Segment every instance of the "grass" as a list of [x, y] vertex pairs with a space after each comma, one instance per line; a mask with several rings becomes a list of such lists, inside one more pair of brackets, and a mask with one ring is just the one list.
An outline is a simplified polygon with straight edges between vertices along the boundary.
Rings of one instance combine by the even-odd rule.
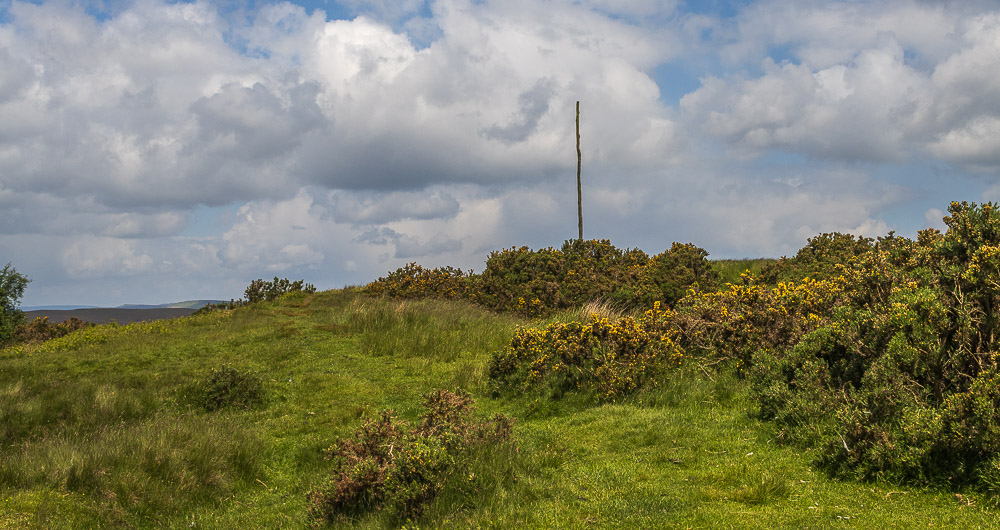
[[[615, 404], [598, 404], [586, 396], [570, 394], [555, 402], [530, 395], [495, 397], [488, 396], [483, 373], [490, 352], [503, 346], [519, 325], [540, 325], [458, 302], [380, 300], [346, 290], [285, 297], [282, 301], [166, 322], [93, 328], [43, 345], [0, 350], [0, 528], [51, 527], [308, 527], [306, 495], [326, 478], [333, 464], [322, 456], [335, 439], [354, 433], [363, 418], [389, 407], [410, 421], [422, 414], [420, 395], [434, 388], [464, 389], [474, 394], [478, 415], [502, 413], [515, 417], [516, 450], [480, 451], [428, 509], [419, 526], [736, 528], [741, 527], [933, 527], [996, 528], [995, 497], [912, 488], [885, 483], [859, 484], [832, 480], [811, 468], [812, 454], [775, 444], [769, 427], [751, 418], [752, 405], [740, 380], [690, 367], [679, 369], [658, 387]], [[217, 371], [228, 368], [260, 379], [263, 398], [246, 406], [221, 406], [210, 412], [198, 403], [199, 390]], [[376, 512], [340, 526], [381, 527], [399, 524]], [[555, 321], [610, 309], [596, 307], [552, 316]]]
[[741, 274], [748, 271], [752, 274], [757, 275], [766, 266], [777, 261], [776, 259], [768, 258], [747, 258], [743, 259], [727, 259], [711, 260], [712, 268], [719, 273], [721, 281], [725, 283], [730, 283], [739, 284]]

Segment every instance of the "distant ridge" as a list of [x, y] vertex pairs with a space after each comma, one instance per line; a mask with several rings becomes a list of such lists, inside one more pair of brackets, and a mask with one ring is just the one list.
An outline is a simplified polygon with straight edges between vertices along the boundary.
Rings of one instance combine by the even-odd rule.
[[199, 309], [207, 305], [228, 302], [228, 300], [189, 300], [187, 301], [164, 304], [153, 305], [141, 304], [125, 304], [116, 307], [120, 309], [155, 309], [172, 308], [195, 309]]
[[221, 303], [221, 300], [190, 300], [176, 303], [153, 305], [127, 304], [114, 308], [103, 308], [91, 306], [35, 306], [22, 308], [29, 321], [39, 317], [47, 317], [53, 322], [61, 322], [74, 318], [97, 324], [101, 324], [113, 321], [122, 324], [139, 321], [147, 321], [188, 316], [197, 310], [211, 303]]
[[[124, 304], [113, 308], [116, 309], [159, 309], [170, 308], [199, 309], [209, 304], [216, 304], [230, 301], [228, 300], [189, 300], [180, 302], [153, 305], [149, 304]], [[42, 311], [50, 311], [54, 310], [63, 311], [82, 309], [98, 309], [107, 307], [88, 305], [41, 305], [37, 306], [22, 306], [20, 309], [25, 312]]]
[[38, 318], [49, 318], [51, 322], [58, 323], [74, 318], [87, 322], [98, 324], [104, 324], [112, 321], [122, 324], [140, 321], [148, 321], [189, 316], [197, 310], [189, 308], [158, 308], [142, 309], [120, 308], [84, 308], [71, 310], [48, 310], [26, 311], [25, 314], [29, 321]]
[[24, 312], [36, 311], [57, 310], [93, 309], [99, 307], [97, 306], [71, 305], [43, 305], [39, 306], [23, 306], [19, 308]]

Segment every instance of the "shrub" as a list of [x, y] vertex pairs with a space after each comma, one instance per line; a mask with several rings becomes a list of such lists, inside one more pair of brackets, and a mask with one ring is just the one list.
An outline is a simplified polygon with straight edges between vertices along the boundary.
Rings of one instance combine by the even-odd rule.
[[855, 259], [871, 250], [875, 241], [874, 239], [835, 232], [821, 234], [808, 239], [807, 245], [800, 249], [793, 258], [783, 257], [779, 260], [764, 267], [759, 276], [760, 281], [767, 283], [776, 283], [780, 281], [797, 281], [804, 278], [821, 279], [831, 278], [839, 274], [838, 266], [848, 265]]
[[[617, 249], [607, 240], [571, 240], [564, 243], [562, 251], [567, 258], [567, 266], [566, 273], [560, 284], [563, 294], [563, 298], [569, 302], [565, 307], [579, 306], [597, 300], [608, 300], [613, 303], [626, 305], [630, 307], [638, 307], [635, 295], [636, 286], [643, 272], [651, 260], [644, 252], [638, 249]], [[651, 303], [642, 308], [653, 307]]]
[[369, 284], [365, 289], [368, 294], [389, 296], [395, 298], [417, 298], [430, 297], [450, 299], [470, 298], [473, 294], [472, 285], [472, 271], [465, 273], [460, 269], [447, 266], [433, 269], [427, 269], [415, 263], [410, 263]]
[[17, 327], [24, 322], [24, 314], [19, 309], [20, 300], [27, 285], [31, 280], [19, 273], [8, 263], [0, 272], [0, 346], [11, 339]]
[[248, 409], [262, 404], [265, 400], [265, 392], [263, 380], [257, 375], [249, 371], [241, 371], [228, 366], [221, 369], [213, 369], [211, 374], [197, 384], [193, 390], [193, 397], [196, 404], [207, 411], [211, 412], [228, 407]]
[[438, 390], [424, 395], [424, 406], [427, 410], [419, 425], [414, 427], [396, 418], [391, 411], [384, 411], [374, 418], [366, 420], [354, 437], [337, 441], [328, 451], [328, 456], [336, 461], [332, 477], [309, 495], [309, 513], [315, 519], [328, 522], [355, 516], [379, 509], [388, 509], [395, 518], [402, 519], [418, 517], [445, 486], [451, 475], [462, 474], [473, 451], [481, 447], [508, 443], [514, 421], [502, 414], [483, 422], [471, 421], [473, 400], [467, 393]]
[[247, 303], [254, 303], [262, 301], [273, 301], [286, 294], [293, 292], [301, 292], [309, 294], [316, 292], [316, 288], [311, 284], [305, 284], [303, 280], [299, 280], [292, 282], [285, 278], [281, 279], [274, 277], [273, 281], [266, 281], [262, 279], [255, 280], [246, 288], [244, 298]]
[[728, 284], [726, 289], [716, 292], [694, 292], [678, 302], [672, 321], [679, 329], [679, 343], [689, 354], [710, 357], [717, 361], [733, 360], [741, 371], [747, 369], [758, 352], [773, 352], [786, 349], [798, 343], [805, 334], [816, 329], [829, 318], [830, 313], [839, 301], [841, 288], [838, 283], [827, 280], [816, 281], [807, 278], [799, 282], [782, 282], [774, 286], [761, 285], [751, 275], [744, 275], [742, 285]]
[[16, 329], [13, 336], [15, 342], [29, 343], [42, 342], [50, 339], [62, 337], [80, 329], [87, 327], [94, 326], [94, 324], [82, 321], [75, 317], [61, 323], [55, 324], [51, 323], [48, 317], [36, 317], [33, 321], [19, 326]]
[[688, 290], [693, 287], [697, 289], [708, 291], [714, 290], [718, 283], [718, 275], [711, 262], [707, 260], [708, 252], [690, 243], [683, 244], [674, 242], [669, 249], [651, 258], [639, 274], [636, 298], [632, 305], [643, 307], [652, 307], [653, 303], [658, 301], [671, 306], [686, 295]]
[[495, 310], [516, 312], [528, 316], [540, 316], [556, 310], [580, 306], [591, 301], [604, 300], [632, 307], [636, 304], [635, 290], [640, 276], [650, 258], [639, 249], [618, 249], [607, 240], [569, 240], [558, 250], [550, 248], [533, 251], [524, 246], [491, 253], [480, 281], [477, 301]]
[[304, 280], [290, 281], [286, 278], [282, 279], [275, 277], [271, 282], [260, 279], [254, 280], [245, 290], [244, 298], [237, 300], [232, 299], [228, 302], [216, 304], [207, 304], [194, 313], [196, 315], [218, 310], [230, 310], [250, 304], [266, 301], [273, 301], [288, 293], [299, 292], [311, 294], [316, 292], [316, 287], [311, 284], [305, 284]]
[[730, 286], [728, 293], [692, 296], [680, 304], [677, 322], [687, 346], [698, 346], [709, 354], [749, 359], [748, 373], [760, 415], [777, 423], [782, 440], [820, 445], [819, 462], [833, 474], [863, 479], [886, 478], [910, 482], [994, 487], [997, 479], [996, 453], [1000, 448], [1000, 355], [1000, 210], [992, 204], [951, 203], [946, 233], [926, 229], [913, 241], [892, 235], [874, 240], [841, 235], [816, 237], [796, 258], [798, 265], [826, 279], [781, 283], [769, 290], [752, 285]]
[[486, 262], [486, 267], [480, 278], [481, 288], [475, 300], [492, 309], [499, 311], [511, 311], [530, 316], [539, 315], [560, 307], [568, 307], [569, 301], [564, 299], [564, 294], [561, 285], [566, 275], [566, 256], [559, 250], [548, 248], [533, 251], [526, 247], [520, 247], [495, 251], [490, 254]]
[[365, 292], [378, 295], [383, 294], [399, 298], [436, 297], [452, 299], [465, 298], [497, 311], [511, 311], [527, 316], [538, 316], [596, 301], [604, 301], [624, 307], [646, 309], [655, 301], [672, 304], [693, 286], [705, 289], [714, 287], [718, 277], [707, 258], [707, 252], [691, 244], [676, 244], [652, 260], [640, 249], [618, 249], [607, 240], [569, 240], [559, 249], [550, 248], [532, 250], [527, 247], [513, 248], [491, 252], [481, 276], [450, 267], [426, 269], [413, 262], [368, 285]]
[[670, 324], [671, 313], [660, 309], [658, 304], [638, 319], [624, 317], [614, 320], [594, 315], [589, 324], [575, 322], [550, 324], [546, 329], [522, 329], [515, 333], [508, 346], [492, 355], [488, 372], [492, 388], [498, 393], [506, 389], [518, 391], [548, 389], [555, 397], [573, 388], [597, 392], [601, 399], [614, 400], [647, 385], [655, 384], [657, 375], [669, 365], [680, 363], [684, 355], [675, 343], [676, 331]]

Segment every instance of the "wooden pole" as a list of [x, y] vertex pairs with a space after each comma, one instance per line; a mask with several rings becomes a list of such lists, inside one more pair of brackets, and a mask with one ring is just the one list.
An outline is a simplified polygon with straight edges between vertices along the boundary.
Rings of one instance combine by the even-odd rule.
[[581, 178], [582, 156], [580, 145], [580, 102], [576, 101], [576, 144], [578, 159], [577, 177], [578, 199], [578, 217], [579, 239], [582, 243], [583, 239], [583, 228], [582, 205], [582, 187]]

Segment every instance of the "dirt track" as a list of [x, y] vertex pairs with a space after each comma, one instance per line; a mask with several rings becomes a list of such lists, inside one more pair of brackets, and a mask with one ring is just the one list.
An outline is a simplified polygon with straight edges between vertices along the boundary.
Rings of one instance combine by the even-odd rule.
[[26, 311], [25, 314], [29, 322], [37, 317], [49, 317], [50, 321], [57, 323], [65, 321], [75, 317], [83, 321], [98, 324], [102, 324], [114, 321], [120, 324], [124, 324], [139, 321], [148, 321], [181, 317], [194, 313], [195, 309], [178, 308], [132, 309], [107, 308], [98, 308], [94, 309], [58, 310], [48, 310]]

